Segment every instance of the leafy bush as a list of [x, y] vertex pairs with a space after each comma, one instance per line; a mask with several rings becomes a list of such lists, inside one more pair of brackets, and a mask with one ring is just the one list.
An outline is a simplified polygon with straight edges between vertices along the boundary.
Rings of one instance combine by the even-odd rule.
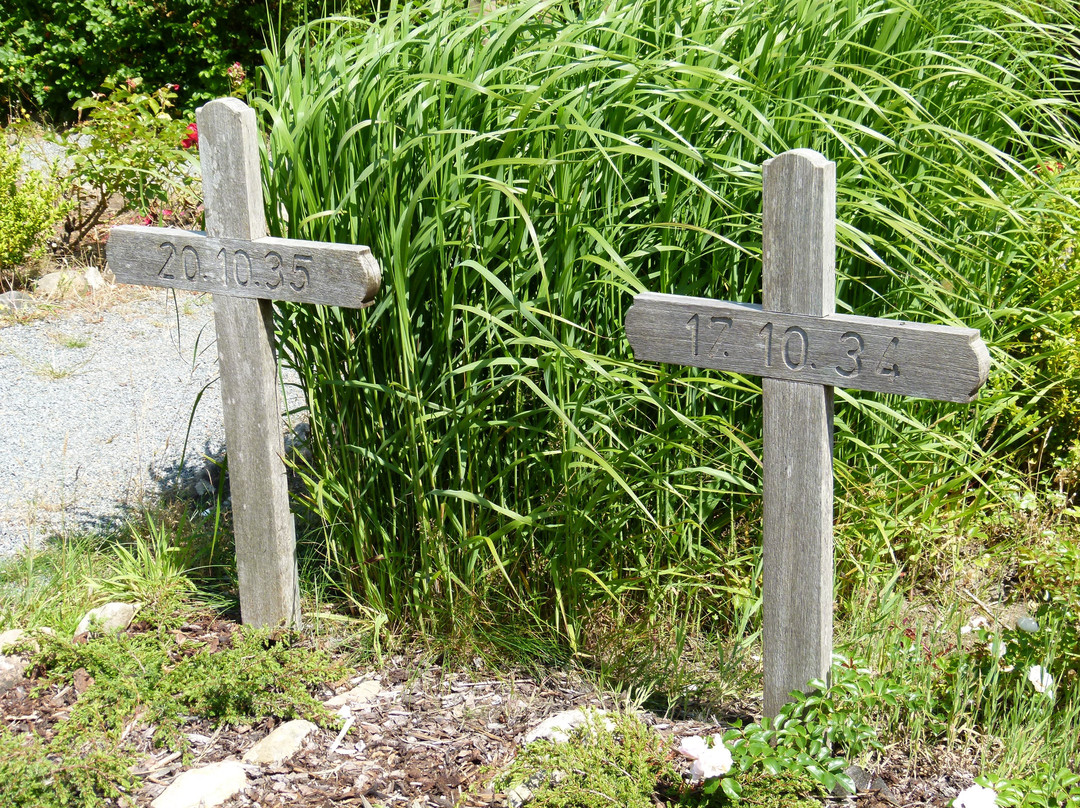
[[1038, 317], [1007, 279], [1045, 252], [1031, 222], [1065, 192], [1035, 179], [1048, 158], [1080, 150], [1076, 124], [1053, 80], [1069, 74], [1066, 43], [1076, 43], [1077, 8], [1068, 1], [867, 4], [848, 0], [716, 3], [711, 0], [616, 0], [569, 7], [548, 0], [500, 7], [481, 19], [445, 3], [393, 9], [374, 23], [335, 21], [303, 28], [267, 57], [260, 108], [269, 132], [266, 178], [269, 226], [279, 235], [368, 244], [383, 265], [384, 288], [375, 306], [361, 313], [283, 305], [279, 322], [283, 352], [300, 373], [310, 410], [314, 463], [305, 472], [312, 506], [324, 521], [328, 553], [341, 560], [360, 599], [385, 613], [448, 621], [479, 601], [478, 623], [500, 623], [499, 611], [519, 610], [575, 646], [591, 609], [611, 597], [621, 617], [648, 613], [661, 597], [683, 598], [685, 619], [708, 621], [727, 597], [715, 574], [736, 543], [734, 527], [757, 503], [761, 433], [759, 386], [736, 375], [636, 363], [624, 339], [623, 321], [633, 293], [650, 290], [754, 302], [760, 293], [760, 162], [790, 147], [814, 147], [838, 162], [838, 300], [857, 314], [978, 326], [995, 357], [995, 387], [969, 408], [839, 391], [835, 452], [841, 503], [881, 491], [895, 519], [978, 506], [981, 486], [999, 479], [1001, 453], [1031, 439], [1031, 427], [1008, 413], [1033, 409], [1031, 389], [1015, 383], [1024, 365], [1014, 348]]
[[131, 78], [117, 84], [107, 80], [105, 88], [109, 95], [95, 94], [75, 104], [79, 112], [88, 111], [87, 120], [74, 130], [84, 141], [74, 155], [74, 167], [70, 177], [77, 204], [65, 224], [68, 242], [75, 246], [101, 221], [111, 201], [120, 196], [125, 209], [139, 210], [145, 216], [165, 206], [176, 195], [193, 199], [190, 192], [197, 181], [197, 168], [188, 125], [169, 114], [177, 94], [174, 84], [147, 93], [140, 78]]
[[1055, 770], [1042, 765], [1030, 778], [1004, 778], [982, 777], [977, 778], [977, 782], [981, 785], [995, 789], [998, 794], [996, 804], [1002, 808], [1077, 808], [1080, 804], [1080, 775], [1063, 768]]
[[231, 94], [238, 86], [228, 71], [234, 63], [251, 67], [273, 26], [285, 30], [305, 19], [311, 8], [316, 13], [341, 8], [344, 3], [303, 0], [277, 0], [254, 4], [240, 0], [160, 0], [154, 3], [132, 3], [121, 0], [14, 0], [0, 17], [0, 104], [8, 107], [9, 113], [23, 107], [40, 111], [59, 122], [72, 120], [71, 102], [89, 96], [107, 82], [118, 83], [129, 77], [142, 76], [150, 86], [182, 85], [183, 105], [187, 110], [210, 98]]
[[27, 263], [43, 254], [46, 247], [46, 238], [52, 234], [52, 229], [65, 215], [69, 206], [61, 198], [61, 190], [56, 183], [37, 172], [29, 172], [25, 178], [20, 180], [22, 149], [11, 148], [4, 144], [0, 151], [0, 287], [10, 288], [14, 285], [22, 285], [25, 279], [21, 270]]

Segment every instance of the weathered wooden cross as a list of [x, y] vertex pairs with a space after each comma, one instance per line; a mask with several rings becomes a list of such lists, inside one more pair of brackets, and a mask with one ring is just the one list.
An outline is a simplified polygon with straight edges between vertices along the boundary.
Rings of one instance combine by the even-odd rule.
[[238, 99], [217, 99], [197, 111], [206, 232], [138, 226], [112, 227], [106, 256], [118, 282], [213, 292], [242, 618], [245, 625], [301, 625], [295, 549], [295, 530], [288, 499], [271, 300], [283, 300], [358, 308], [370, 304], [381, 284], [380, 267], [367, 247], [267, 237], [260, 170], [258, 138], [254, 112]]
[[833, 626], [833, 499], [832, 434], [834, 386], [957, 402], [970, 402], [987, 379], [991, 359], [978, 330], [835, 314], [835, 165], [813, 150], [792, 150], [763, 163], [763, 306], [649, 292], [636, 296], [624, 325], [637, 359], [739, 372], [763, 377], [763, 600], [764, 713], [775, 717], [792, 690], [802, 690], [811, 679], [830, 680]]

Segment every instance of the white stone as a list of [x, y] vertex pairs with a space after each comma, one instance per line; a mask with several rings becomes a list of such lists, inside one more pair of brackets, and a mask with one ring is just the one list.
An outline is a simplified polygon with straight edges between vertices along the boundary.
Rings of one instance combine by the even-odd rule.
[[242, 759], [244, 763], [259, 765], [278, 766], [298, 751], [309, 734], [317, 729], [316, 725], [306, 720], [293, 720], [281, 725], [249, 749]]
[[375, 680], [368, 680], [362, 682], [348, 691], [335, 696], [325, 702], [325, 706], [330, 709], [336, 709], [346, 705], [353, 707], [371, 702], [383, 691], [379, 682]]
[[28, 664], [26, 659], [20, 656], [0, 656], [0, 693], [3, 693], [17, 686], [23, 678], [23, 675]]
[[520, 808], [532, 799], [533, 793], [529, 787], [525, 784], [521, 784], [510, 790], [506, 795], [509, 808]]
[[11, 629], [0, 634], [0, 653], [6, 652], [13, 649], [20, 644], [26, 635], [25, 631], [21, 629]]
[[[587, 712], [582, 708], [564, 711], [548, 718], [525, 736], [524, 743], [528, 744], [538, 740], [547, 740], [559, 743], [567, 741], [575, 728], [587, 725], [591, 720], [595, 721], [595, 716], [606, 716], [607, 710], [591, 710]], [[610, 718], [602, 717], [604, 729], [612, 729], [614, 725]]]
[[13, 629], [0, 633], [0, 653], [6, 653], [13, 650], [21, 644], [24, 644], [36, 652], [39, 648], [38, 644], [33, 638], [33, 634], [46, 634], [54, 637], [55, 633], [51, 628], [45, 627], [41, 627], [29, 631], [21, 629]]
[[98, 268], [94, 266], [88, 266], [82, 276], [90, 291], [95, 292], [99, 291], [107, 286], [105, 280]]
[[15, 311], [29, 307], [33, 304], [33, 298], [25, 293], [17, 291], [10, 291], [0, 294], [0, 312], [9, 311]]
[[214, 808], [222, 804], [246, 787], [247, 777], [243, 764], [234, 760], [227, 760], [184, 772], [176, 778], [162, 794], [151, 803], [152, 808]]
[[1016, 628], [1027, 633], [1037, 633], [1039, 630], [1039, 623], [1033, 618], [1027, 615], [1024, 615], [1017, 619]]
[[130, 624], [139, 608], [138, 604], [133, 604], [118, 602], [112, 602], [90, 610], [81, 619], [76, 630], [76, 634], [81, 634], [91, 630], [101, 633], [115, 633], [125, 630]]
[[89, 287], [86, 279], [80, 274], [61, 270], [45, 274], [36, 281], [35, 290], [39, 295], [51, 298], [69, 299], [78, 297], [86, 292]]

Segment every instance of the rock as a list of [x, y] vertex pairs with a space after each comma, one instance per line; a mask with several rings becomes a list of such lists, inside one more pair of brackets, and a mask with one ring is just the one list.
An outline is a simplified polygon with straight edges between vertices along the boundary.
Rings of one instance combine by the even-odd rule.
[[245, 769], [239, 761], [228, 760], [183, 772], [151, 804], [152, 808], [214, 808], [220, 805], [245, 788], [247, 781]]
[[26, 632], [21, 629], [11, 629], [0, 634], [0, 653], [12, 650], [21, 643], [26, 636]]
[[244, 763], [260, 765], [278, 766], [297, 752], [308, 735], [317, 729], [316, 725], [306, 720], [293, 720], [281, 725], [249, 749], [242, 759]]
[[557, 772], [550, 776], [547, 772], [541, 771], [535, 773], [524, 782], [506, 793], [508, 808], [520, 808], [533, 799], [534, 790], [547, 783], [554, 785], [564, 779], [565, 773]]
[[[889, 802], [893, 801], [894, 797], [888, 785], [879, 777], [874, 776], [858, 765], [850, 765], [845, 769], [844, 774], [851, 778], [856, 788], [856, 794], [864, 794], [870, 792], [876, 793], [880, 799]], [[838, 784], [832, 789], [831, 796], [835, 798], [842, 798], [851, 796]]]
[[91, 292], [96, 292], [105, 288], [106, 282], [98, 268], [94, 266], [88, 266], [83, 274], [83, 278]]
[[0, 294], [0, 311], [16, 311], [27, 308], [33, 304], [33, 298], [25, 293], [17, 291], [11, 291]]
[[[853, 782], [856, 789], [856, 793], [861, 793], [866, 791], [870, 788], [872, 781], [871, 775], [861, 767], [853, 764], [847, 767], [844, 772]], [[843, 797], [849, 794], [840, 784], [836, 784], [832, 790], [831, 795], [834, 797]]]
[[89, 286], [82, 274], [65, 270], [60, 270], [48, 273], [37, 279], [35, 289], [39, 296], [43, 296], [48, 298], [69, 299], [75, 298], [89, 291]]
[[899, 804], [887, 783], [880, 777], [874, 777], [869, 790], [877, 793], [880, 798], [887, 800], [895, 804]]
[[0, 693], [3, 693], [14, 688], [23, 680], [25, 671], [28, 663], [24, 657], [18, 656], [0, 656]]
[[25, 646], [35, 652], [39, 649], [39, 645], [33, 638], [33, 633], [55, 636], [55, 632], [51, 628], [42, 627], [29, 631], [18, 629], [13, 629], [0, 633], [0, 653], [12, 651], [21, 646]]
[[112, 602], [90, 610], [80, 621], [76, 630], [76, 635], [92, 630], [97, 633], [115, 633], [125, 630], [130, 624], [139, 608], [138, 604], [133, 604], [118, 602]]
[[333, 710], [346, 705], [355, 707], [372, 701], [383, 691], [379, 682], [375, 680], [368, 680], [362, 682], [350, 690], [335, 696], [324, 703], [326, 707]]
[[[524, 743], [528, 744], [538, 740], [547, 740], [555, 742], [563, 742], [567, 741], [575, 728], [587, 725], [593, 716], [603, 716], [608, 712], [604, 710], [586, 711], [580, 708], [561, 712], [548, 718], [525, 736]], [[610, 718], [603, 719], [605, 729], [611, 729], [614, 725]]]
[[509, 808], [520, 808], [528, 802], [533, 797], [533, 793], [526, 784], [521, 784], [512, 789], [506, 794], [507, 802]]
[[1016, 622], [1016, 628], [1027, 633], [1037, 633], [1040, 629], [1039, 624], [1034, 618], [1025, 615], [1018, 618]]

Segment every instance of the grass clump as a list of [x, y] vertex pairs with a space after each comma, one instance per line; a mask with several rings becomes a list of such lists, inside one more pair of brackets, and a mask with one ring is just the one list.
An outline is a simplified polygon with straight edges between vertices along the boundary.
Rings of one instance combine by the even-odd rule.
[[[992, 350], [995, 381], [970, 408], [838, 390], [835, 452], [840, 509], [879, 507], [892, 522], [963, 518], [1001, 496], [1002, 480], [1018, 477], [1014, 460], [1042, 438], [1040, 405], [1057, 382], [1022, 351], [1037, 325], [1065, 334], [1068, 314], [1048, 305], [1029, 268], [1047, 254], [1047, 232], [1078, 221], [1065, 189], [1039, 168], [1051, 159], [1070, 166], [1080, 150], [1076, 121], [1068, 113], [1078, 10], [1070, 2], [935, 2], [636, 0], [572, 4], [540, 0], [500, 6], [482, 17], [443, 2], [392, 5], [376, 21], [335, 18], [300, 29], [268, 52], [257, 105], [266, 129], [267, 218], [274, 234], [369, 245], [383, 267], [383, 291], [366, 312], [283, 305], [277, 319], [283, 353], [299, 373], [310, 415], [313, 461], [300, 470], [330, 558], [357, 599], [389, 617], [449, 632], [445, 623], [505, 624], [508, 612], [577, 654], [598, 610], [614, 608], [616, 622], [646, 621], [660, 603], [708, 631], [732, 629], [731, 590], [754, 578], [754, 555], [739, 548], [738, 525], [756, 522], [760, 486], [761, 412], [758, 382], [734, 375], [637, 363], [624, 339], [623, 322], [634, 293], [650, 290], [756, 303], [760, 294], [761, 161], [789, 148], [813, 147], [837, 162], [837, 300], [854, 314], [978, 327]], [[863, 547], [841, 547], [838, 580], [868, 574]], [[936, 553], [936, 538], [915, 530], [911, 558]]]

